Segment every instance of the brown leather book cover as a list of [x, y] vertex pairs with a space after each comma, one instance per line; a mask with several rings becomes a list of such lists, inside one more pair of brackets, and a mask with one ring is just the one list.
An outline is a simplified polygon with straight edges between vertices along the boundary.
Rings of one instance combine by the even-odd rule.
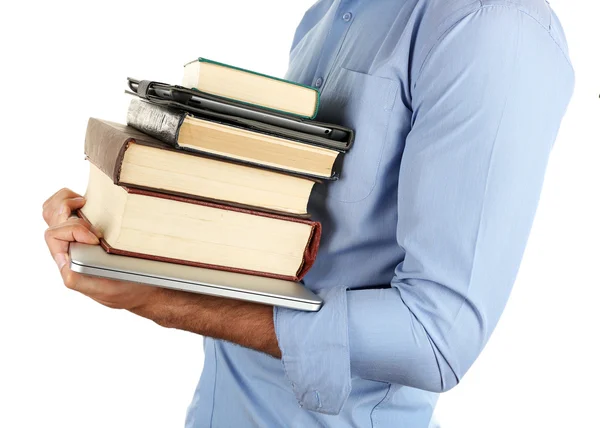
[[114, 184], [121, 185], [120, 178], [121, 167], [125, 153], [130, 143], [134, 143], [166, 150], [181, 152], [171, 146], [141, 132], [131, 127], [117, 123], [93, 118], [89, 118], [85, 140], [84, 153], [89, 160], [113, 180]]
[[[122, 186], [128, 193], [172, 200], [184, 203], [188, 203], [205, 206], [218, 209], [228, 210], [251, 215], [259, 216], [281, 220], [306, 224], [311, 227], [311, 233], [308, 241], [304, 249], [303, 260], [295, 276], [288, 276], [265, 272], [261, 272], [203, 263], [170, 258], [140, 253], [136, 253], [117, 249], [113, 247], [103, 239], [100, 240], [100, 244], [108, 253], [173, 263], [195, 266], [204, 268], [221, 270], [287, 280], [298, 281], [305, 275], [312, 266], [316, 258], [322, 232], [320, 223], [318, 222], [296, 217], [287, 216], [225, 205], [173, 195], [159, 193], [141, 189]], [[78, 211], [78, 215], [85, 219], [84, 214]]]
[[[94, 118], [89, 118], [85, 140], [84, 152], [88, 160], [111, 178], [114, 184], [127, 187], [168, 194], [185, 198], [197, 199], [252, 210], [259, 210], [269, 213], [280, 214], [280, 212], [264, 207], [256, 207], [230, 201], [226, 201], [208, 198], [198, 195], [187, 194], [161, 189], [160, 190], [123, 182], [120, 178], [122, 164], [126, 150], [131, 143], [152, 147], [163, 150], [184, 153], [189, 156], [204, 157], [200, 154], [181, 150], [141, 132], [134, 128], [126, 125]], [[310, 214], [306, 213], [302, 214], [283, 213], [284, 215], [302, 218], [309, 218]]]

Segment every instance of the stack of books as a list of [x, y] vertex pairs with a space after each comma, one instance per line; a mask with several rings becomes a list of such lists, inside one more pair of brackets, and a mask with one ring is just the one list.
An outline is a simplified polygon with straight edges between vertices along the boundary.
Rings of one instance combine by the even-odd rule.
[[[315, 261], [321, 233], [320, 223], [311, 220], [307, 210], [308, 199], [316, 181], [336, 178], [334, 163], [343, 151], [333, 145], [306, 142], [315, 139], [285, 123], [311, 125], [318, 109], [319, 94], [316, 89], [207, 60], [200, 59], [186, 65], [183, 82], [184, 94], [194, 94], [232, 109], [228, 115], [210, 109], [188, 108], [183, 104], [158, 99], [159, 88], [149, 96], [133, 97], [129, 108], [126, 125], [90, 118], [85, 141], [85, 154], [90, 163], [90, 175], [86, 195], [87, 203], [79, 213], [103, 233], [101, 245], [109, 253], [291, 280], [300, 280]], [[140, 84], [144, 89], [148, 95], [148, 84]]]

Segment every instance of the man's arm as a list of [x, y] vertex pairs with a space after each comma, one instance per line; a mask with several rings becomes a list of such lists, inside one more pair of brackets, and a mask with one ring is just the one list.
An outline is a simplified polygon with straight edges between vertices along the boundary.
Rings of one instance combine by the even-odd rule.
[[92, 228], [90, 224], [79, 218], [69, 218], [74, 210], [81, 208], [86, 203], [83, 197], [67, 189], [62, 189], [45, 202], [43, 208], [43, 217], [49, 227], [46, 231], [45, 238], [50, 251], [59, 268], [64, 283], [67, 287], [80, 292], [108, 307], [119, 309], [126, 309], [136, 314], [152, 320], [162, 326], [180, 329], [236, 343], [276, 357], [281, 355], [278, 346], [273, 324], [273, 307], [258, 304], [164, 289], [128, 282], [124, 282], [82, 275], [70, 270], [68, 260], [68, 242], [80, 242], [88, 244], [98, 244], [100, 233]]
[[248, 302], [203, 295], [199, 295], [172, 290], [161, 289], [155, 299], [142, 306], [131, 309], [131, 312], [152, 320], [164, 327], [180, 329], [210, 337], [224, 340], [265, 353], [277, 358], [281, 357], [274, 328], [272, 307]]

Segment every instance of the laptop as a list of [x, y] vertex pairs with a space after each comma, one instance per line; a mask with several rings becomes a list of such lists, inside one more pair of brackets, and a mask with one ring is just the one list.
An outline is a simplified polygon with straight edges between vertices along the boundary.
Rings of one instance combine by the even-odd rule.
[[71, 261], [70, 266], [71, 270], [83, 274], [107, 278], [196, 293], [242, 300], [305, 311], [318, 311], [323, 303], [321, 299], [301, 284], [296, 282], [196, 267], [116, 255], [106, 253], [99, 245], [91, 245], [71, 242], [69, 250]]

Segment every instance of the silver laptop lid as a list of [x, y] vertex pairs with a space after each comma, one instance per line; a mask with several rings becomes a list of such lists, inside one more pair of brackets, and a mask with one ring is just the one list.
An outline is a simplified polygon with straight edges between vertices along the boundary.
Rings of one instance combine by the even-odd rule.
[[125, 281], [137, 282], [149, 285], [210, 295], [237, 299], [307, 311], [318, 311], [323, 303], [321, 299], [301, 284], [296, 282], [196, 267], [116, 255], [108, 254], [99, 246], [76, 243], [70, 243], [71, 270], [79, 273]]

